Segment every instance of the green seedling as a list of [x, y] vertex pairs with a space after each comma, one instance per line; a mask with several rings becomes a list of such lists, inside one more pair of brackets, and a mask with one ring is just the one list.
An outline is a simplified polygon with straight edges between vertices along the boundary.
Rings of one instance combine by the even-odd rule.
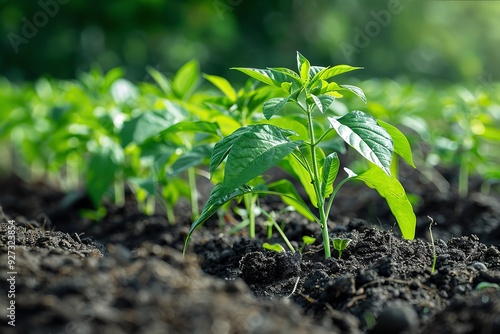
[[433, 260], [431, 269], [431, 273], [434, 274], [437, 260], [437, 257], [435, 244], [432, 231], [432, 227], [437, 225], [437, 223], [429, 216], [427, 216], [430, 221], [429, 227], [429, 231], [430, 235], [431, 243], [433, 251]]
[[270, 244], [266, 242], [263, 244], [263, 248], [269, 250], [277, 252], [283, 252], [286, 250], [279, 244]]
[[266, 212], [263, 210], [260, 212], [265, 215], [268, 219], [268, 223], [273, 226], [278, 232], [284, 241], [287, 246], [289, 247], [290, 251], [294, 253], [296, 251], [295, 250], [288, 239], [285, 234], [276, 221], [274, 217], [275, 215], [272, 211], [271, 214]]
[[[203, 77], [210, 82], [222, 92], [224, 96], [219, 96], [207, 97], [204, 104], [218, 112], [209, 116], [221, 125], [221, 129], [222, 133], [228, 135], [239, 128], [256, 122], [257, 117], [253, 117], [264, 101], [272, 97], [274, 91], [271, 87], [265, 86], [257, 89], [257, 83], [249, 79], [243, 88], [236, 90], [225, 78], [213, 75], [209, 75], [205, 74]], [[254, 212], [257, 208], [256, 203], [258, 196], [254, 194], [248, 193], [243, 196], [243, 202], [248, 213], [248, 227], [250, 237], [255, 239], [255, 216]]]
[[[390, 172], [393, 155], [397, 154], [413, 166], [410, 144], [398, 129], [383, 122], [379, 122], [364, 112], [355, 110], [341, 116], [335, 116], [331, 109], [333, 102], [345, 92], [354, 94], [366, 102], [366, 97], [359, 87], [328, 81], [334, 77], [360, 68], [347, 65], [328, 67], [312, 66], [305, 57], [297, 53], [298, 72], [284, 68], [255, 69], [251, 68], [233, 68], [261, 82], [278, 90], [283, 97], [272, 98], [264, 102], [262, 109], [266, 120], [260, 123], [241, 127], [215, 144], [210, 161], [211, 175], [225, 161], [223, 181], [216, 185], [198, 219], [194, 221], [186, 239], [184, 251], [194, 230], [201, 225], [225, 203], [246, 194], [268, 194], [279, 195], [309, 219], [321, 224], [325, 257], [331, 256], [328, 228], [328, 218], [335, 196], [342, 185], [351, 180], [361, 180], [385, 198], [398, 223], [403, 236], [408, 239], [414, 238], [416, 219], [411, 205], [401, 184]], [[260, 186], [251, 187], [249, 183], [277, 164], [301, 182], [313, 206], [317, 208], [319, 217], [314, 214], [296, 192], [280, 192], [281, 188], [274, 189]], [[340, 161], [337, 152], [325, 152], [323, 147], [330, 149], [332, 145], [326, 145], [335, 135], [354, 149], [369, 163], [369, 169], [358, 175], [345, 167], [347, 177], [334, 185], [340, 166]]]
[[338, 254], [339, 254], [338, 258], [340, 259], [344, 250], [346, 249], [348, 245], [352, 240], [348, 238], [331, 238], [332, 244], [335, 250], [337, 250]]
[[302, 236], [303, 244], [299, 250], [300, 253], [302, 253], [306, 247], [306, 246], [314, 244], [314, 243], [316, 240], [317, 239], [309, 236]]

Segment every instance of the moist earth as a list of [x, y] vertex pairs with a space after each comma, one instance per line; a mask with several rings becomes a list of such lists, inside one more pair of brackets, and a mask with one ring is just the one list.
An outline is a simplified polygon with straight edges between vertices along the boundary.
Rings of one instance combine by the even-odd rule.
[[[185, 257], [181, 253], [191, 220], [186, 203], [180, 201], [176, 207], [177, 224], [170, 224], [161, 211], [150, 217], [140, 213], [131, 194], [127, 194], [125, 207], [119, 208], [107, 202], [107, 215], [98, 223], [82, 218], [79, 212], [91, 206], [85, 193], [63, 194], [42, 183], [26, 184], [13, 176], [0, 183], [0, 249], [1, 309], [6, 310], [11, 299], [7, 297], [11, 284], [8, 263], [8, 230], [15, 230], [15, 327], [10, 326], [4, 310], [0, 327], [1, 333], [347, 333], [500, 333], [500, 202], [498, 196], [481, 193], [472, 188], [469, 196], [462, 200], [452, 191], [445, 193], [419, 186], [417, 239], [409, 241], [401, 238], [380, 200], [353, 187], [340, 198], [330, 223], [331, 236], [352, 239], [341, 256], [333, 249], [331, 258], [325, 260], [320, 227], [305, 220], [295, 212], [277, 214], [277, 221], [285, 224], [285, 233], [297, 251], [292, 253], [276, 235], [267, 241], [265, 222], [258, 220], [257, 239], [250, 239], [244, 230], [228, 233], [236, 217], [228, 216], [222, 225], [216, 216], [194, 233]], [[261, 198], [262, 209], [277, 212], [284, 207], [273, 197]], [[429, 220], [428, 215], [439, 223], [432, 228], [435, 241], [436, 265], [432, 273], [434, 248], [429, 240]], [[349, 196], [370, 202], [375, 209], [364, 209], [350, 205]], [[264, 250], [263, 242], [280, 243], [288, 250], [280, 253]], [[302, 238], [306, 235], [317, 238], [313, 245], [302, 245]]]

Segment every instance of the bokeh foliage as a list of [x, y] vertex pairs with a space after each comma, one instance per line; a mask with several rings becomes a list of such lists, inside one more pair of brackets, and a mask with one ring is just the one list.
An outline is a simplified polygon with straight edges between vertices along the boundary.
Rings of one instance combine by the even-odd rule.
[[[345, 63], [365, 66], [364, 77], [394, 77], [402, 74], [416, 78], [453, 81], [477, 81], [478, 76], [487, 74], [495, 78], [500, 77], [500, 69], [497, 65], [500, 30], [500, 1], [420, 1], [414, 0], [358, 1], [302, 0], [287, 1], [241, 0], [110, 0], [102, 1], [68, 0], [12, 1], [0, 0], [0, 73], [12, 80], [34, 79], [44, 75], [60, 78], [73, 78], [79, 71], [87, 71], [96, 63], [106, 71], [117, 66], [126, 68], [126, 77], [135, 81], [149, 79], [145, 67], [149, 65], [166, 74], [174, 73], [185, 62], [197, 58], [204, 71], [228, 77], [229, 66], [246, 66], [261, 67], [282, 64], [292, 66], [287, 56], [299, 49], [318, 64], [334, 64]], [[39, 23], [44, 23], [39, 13], [44, 10], [42, 5], [52, 4], [53, 14], [26, 43], [19, 44], [17, 54], [12, 44], [13, 34], [21, 36], [26, 20], [32, 23], [37, 14]], [[349, 44], [358, 51], [347, 57], [343, 50]], [[230, 79], [239, 77], [230, 74]]]

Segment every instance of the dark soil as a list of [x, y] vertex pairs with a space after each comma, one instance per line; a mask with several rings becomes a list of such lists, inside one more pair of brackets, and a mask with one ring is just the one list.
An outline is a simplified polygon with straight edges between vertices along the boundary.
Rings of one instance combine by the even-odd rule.
[[[79, 217], [78, 210], [90, 207], [90, 203], [84, 194], [62, 194], [41, 183], [28, 185], [12, 177], [1, 182], [0, 207], [0, 264], [2, 321], [0, 327], [1, 333], [340, 333], [500, 333], [500, 202], [498, 196], [481, 195], [474, 186], [469, 197], [460, 200], [452, 190], [442, 194], [428, 185], [415, 184], [415, 193], [419, 196], [417, 238], [411, 241], [401, 239], [383, 202], [365, 188], [346, 187], [335, 208], [331, 223], [331, 236], [348, 237], [352, 241], [339, 259], [336, 251], [325, 261], [319, 226], [306, 221], [294, 212], [278, 216], [278, 222], [286, 222], [285, 232], [297, 250], [302, 246], [302, 235], [317, 237], [315, 244], [304, 248], [302, 253], [264, 251], [265, 231], [259, 224], [257, 240], [248, 239], [245, 230], [232, 235], [228, 233], [234, 217], [227, 217], [228, 224], [221, 227], [215, 218], [194, 233], [186, 257], [182, 257], [182, 246], [190, 224], [185, 204], [181, 203], [176, 208], [178, 223], [171, 226], [160, 212], [152, 217], [140, 214], [131, 195], [127, 195], [127, 205], [123, 208], [107, 205], [108, 213], [102, 222], [96, 223]], [[15, 285], [16, 327], [9, 326], [5, 311], [11, 299], [5, 298], [10, 287], [7, 263], [7, 231], [11, 220], [15, 220]], [[439, 223], [433, 228], [437, 255], [436, 272], [431, 274], [433, 250], [428, 240], [429, 215]], [[271, 197], [260, 200], [264, 210], [279, 210], [283, 205]], [[270, 242], [283, 242], [275, 235]]]

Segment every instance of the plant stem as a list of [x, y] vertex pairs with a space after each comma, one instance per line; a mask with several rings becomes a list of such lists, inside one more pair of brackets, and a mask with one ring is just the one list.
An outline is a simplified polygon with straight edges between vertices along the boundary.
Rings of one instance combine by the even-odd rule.
[[313, 166], [312, 170], [313, 174], [313, 183], [317, 199], [317, 203], [320, 215], [320, 221], [322, 228], [322, 232], [323, 242], [325, 254], [325, 258], [331, 257], [330, 243], [328, 231], [328, 218], [325, 213], [325, 200], [321, 192], [320, 187], [320, 182], [319, 171], [315, 147], [317, 143], [315, 140], [314, 129], [312, 115], [312, 109], [308, 107], [307, 118], [308, 116], [308, 121], [309, 139], [312, 144], [310, 145], [311, 151], [311, 159]]
[[436, 248], [435, 245], [432, 230], [432, 228], [435, 223], [433, 219], [429, 216], [428, 217], [428, 218], [430, 221], [429, 229], [431, 242], [433, 250], [433, 260], [431, 269], [431, 273], [434, 274], [437, 260]]
[[196, 184], [196, 172], [194, 167], [192, 167], [187, 169], [188, 175], [188, 180], [190, 191], [190, 197], [192, 212], [192, 219], [194, 220], [198, 218], [200, 214], [199, 210], [198, 201], [198, 194]]
[[173, 206], [167, 203], [165, 206], [165, 210], [166, 212], [167, 218], [170, 224], [172, 224], [172, 225], [176, 223], [176, 220], [174, 212]]
[[121, 176], [114, 180], [114, 190], [115, 204], [119, 207], [123, 207], [125, 204], [125, 184], [122, 175], [119, 175]]
[[465, 152], [462, 155], [460, 162], [459, 173], [459, 181], [458, 190], [459, 196], [460, 198], [464, 198], [467, 196], [468, 192], [468, 182], [469, 172], [470, 154]]
[[333, 201], [338, 191], [341, 187], [343, 185], [348, 181], [351, 179], [349, 178], [345, 178], [347, 179], [342, 180], [334, 189], [331, 195], [328, 203], [326, 213], [328, 214], [331, 210], [331, 206], [332, 208]]
[[274, 219], [270, 214], [263, 210], [262, 213], [268, 218], [272, 225], [273, 226], [274, 226], [280, 235], [283, 239], [286, 245], [288, 246], [292, 253], [295, 253], [295, 250], [288, 239], [283, 231]]
[[244, 199], [245, 207], [246, 208], [249, 221], [249, 232], [250, 238], [255, 238], [255, 226], [254, 201], [254, 195], [249, 193], [244, 195], [243, 194]]

